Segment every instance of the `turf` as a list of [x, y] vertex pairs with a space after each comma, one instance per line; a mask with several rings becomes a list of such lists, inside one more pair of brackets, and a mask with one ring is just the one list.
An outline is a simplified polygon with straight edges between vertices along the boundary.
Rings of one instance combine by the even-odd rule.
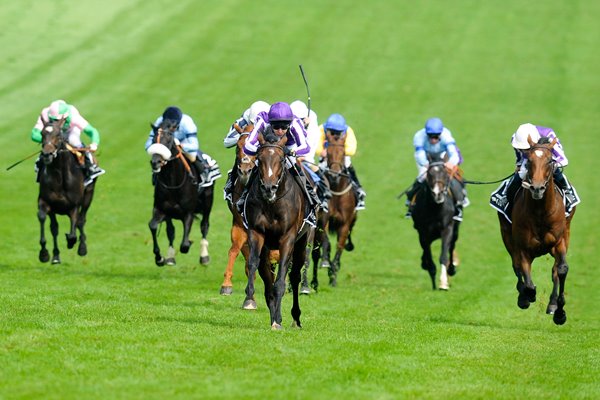
[[[450, 1], [233, 1], [117, 1], [43, 2], [6, 0], [0, 10], [2, 58], [0, 62], [1, 130], [0, 225], [0, 398], [343, 398], [364, 399], [429, 398], [600, 398], [600, 327], [598, 275], [594, 262], [599, 216], [594, 199], [598, 195], [596, 121], [600, 108], [600, 79], [597, 73], [600, 3], [591, 1], [502, 2]], [[245, 281], [241, 259], [236, 264], [233, 296], [218, 295], [229, 246], [230, 213], [219, 195], [225, 180], [219, 180], [209, 236], [212, 261], [208, 267], [199, 266], [199, 225], [194, 224], [192, 251], [177, 255], [177, 267], [156, 268], [147, 226], [152, 206], [151, 170], [143, 146], [151, 123], [167, 105], [177, 104], [197, 121], [202, 148], [216, 159], [225, 173], [234, 157], [221, 143], [231, 123], [253, 100], [290, 101], [307, 98], [297, 64], [303, 64], [311, 87], [312, 105], [322, 121], [332, 112], [343, 113], [358, 136], [359, 150], [353, 161], [369, 197], [353, 233], [356, 251], [344, 254], [338, 288], [327, 287], [325, 270], [320, 271], [321, 291], [301, 298], [303, 330], [290, 329], [290, 296], [284, 297], [283, 332], [270, 332], [268, 312], [260, 295], [257, 312], [241, 311]], [[518, 125], [528, 121], [555, 128], [571, 162], [565, 170], [583, 200], [573, 221], [567, 285], [567, 324], [557, 327], [544, 312], [551, 288], [549, 256], [535, 260], [533, 278], [538, 288], [538, 301], [525, 311], [517, 307], [514, 275], [500, 237], [497, 216], [487, 202], [495, 185], [471, 185], [459, 242], [461, 265], [448, 293], [431, 291], [427, 274], [419, 268], [420, 250], [411, 222], [403, 219], [404, 205], [394, 197], [416, 177], [411, 138], [429, 116], [440, 116], [455, 135], [465, 159], [463, 167], [467, 179], [489, 181], [509, 175], [514, 159], [508, 140]], [[41, 108], [59, 97], [75, 104], [102, 135], [100, 163], [108, 172], [99, 179], [87, 226], [89, 254], [83, 259], [65, 248], [65, 219], [61, 219], [61, 266], [37, 261], [39, 233], [36, 211], [37, 188], [31, 158], [7, 172], [5, 168], [39, 149], [28, 136]]]

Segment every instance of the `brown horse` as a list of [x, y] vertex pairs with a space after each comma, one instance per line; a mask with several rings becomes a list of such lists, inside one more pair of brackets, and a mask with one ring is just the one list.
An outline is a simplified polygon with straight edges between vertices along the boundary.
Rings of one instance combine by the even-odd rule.
[[65, 119], [46, 122], [42, 130], [42, 150], [40, 158], [42, 162], [39, 174], [38, 219], [40, 223], [40, 244], [39, 261], [48, 262], [50, 258], [46, 245], [45, 232], [44, 226], [46, 217], [50, 217], [50, 228], [53, 238], [53, 251], [52, 264], [60, 264], [60, 252], [58, 248], [57, 239], [59, 229], [56, 215], [68, 215], [70, 222], [70, 229], [66, 236], [68, 249], [73, 248], [77, 240], [75, 229], [79, 229], [79, 238], [78, 255], [83, 256], [87, 254], [86, 236], [84, 230], [87, 212], [91, 204], [95, 186], [95, 180], [84, 188], [84, 173], [78, 158], [82, 158], [83, 154], [74, 149], [67, 143], [67, 139], [61, 132]]
[[[172, 219], [177, 219], [182, 221], [184, 229], [180, 250], [184, 254], [188, 252], [192, 243], [189, 238], [190, 231], [196, 214], [202, 214], [201, 229], [202, 234], [200, 264], [207, 264], [209, 260], [207, 235], [209, 227], [209, 217], [212, 207], [214, 195], [214, 183], [207, 187], [203, 187], [199, 193], [197, 183], [199, 178], [184, 155], [180, 145], [176, 143], [173, 132], [175, 128], [173, 120], [164, 119], [159, 127], [152, 126], [154, 133], [154, 143], [147, 150], [152, 154], [151, 165], [155, 180], [154, 203], [152, 217], [148, 224], [152, 234], [156, 266], [175, 265], [175, 251], [173, 246], [175, 231]], [[166, 230], [169, 243], [168, 255], [166, 259], [162, 256], [157, 238], [158, 227], [162, 221], [166, 222]]]
[[[330, 286], [337, 286], [337, 275], [341, 267], [341, 258], [343, 250], [353, 251], [354, 247], [351, 238], [351, 233], [357, 219], [356, 200], [350, 175], [346, 171], [344, 162], [345, 156], [345, 134], [333, 134], [328, 130], [326, 134], [327, 146], [327, 168], [325, 175], [329, 182], [332, 197], [329, 201], [329, 213], [325, 219], [325, 226], [321, 233], [322, 251], [322, 265], [331, 265], [328, 270]], [[332, 263], [330, 261], [330, 245], [328, 233], [337, 233], [337, 241], [336, 252]], [[318, 281], [315, 274], [312, 284], [318, 286]]]
[[[246, 308], [253, 302], [255, 273], [257, 268], [265, 286], [265, 299], [270, 311], [271, 329], [281, 329], [281, 303], [285, 290], [288, 267], [291, 260], [290, 283], [292, 287], [293, 303], [291, 313], [294, 325], [300, 328], [299, 285], [306, 254], [308, 225], [303, 222], [309, 206], [302, 189], [286, 165], [287, 161], [284, 152], [284, 146], [287, 140], [286, 136], [279, 138], [270, 131], [266, 136], [259, 135], [260, 146], [257, 155], [257, 176], [251, 181], [245, 207], [245, 216], [248, 227], [249, 260], [248, 283], [246, 290], [246, 296], [243, 307]], [[278, 249], [280, 257], [278, 271], [274, 281], [269, 256], [269, 250]]]
[[555, 258], [552, 270], [553, 288], [546, 312], [553, 315], [554, 324], [563, 325], [566, 321], [565, 302], [564, 293], [566, 277], [569, 269], [566, 259], [570, 235], [570, 224], [576, 208], [566, 218], [564, 204], [558, 189], [554, 184], [553, 173], [556, 166], [552, 159], [552, 149], [557, 140], [550, 141], [543, 136], [536, 145], [529, 137], [530, 149], [525, 151], [528, 162], [528, 173], [523, 182], [523, 190], [517, 191], [511, 216], [512, 224], [500, 213], [498, 214], [503, 242], [512, 259], [512, 265], [517, 278], [518, 306], [523, 309], [528, 308], [531, 303], [536, 301], [536, 288], [531, 277], [531, 266], [534, 259], [549, 253]]

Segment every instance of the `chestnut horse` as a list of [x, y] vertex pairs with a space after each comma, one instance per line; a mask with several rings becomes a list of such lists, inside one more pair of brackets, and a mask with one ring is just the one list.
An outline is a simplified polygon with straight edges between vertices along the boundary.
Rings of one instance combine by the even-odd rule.
[[42, 149], [40, 158], [42, 162], [39, 173], [38, 218], [40, 225], [40, 244], [39, 261], [48, 262], [50, 258], [46, 245], [45, 231], [44, 227], [46, 218], [50, 217], [50, 228], [53, 238], [53, 251], [52, 264], [60, 264], [60, 252], [58, 248], [57, 239], [59, 228], [56, 215], [68, 215], [70, 222], [70, 229], [66, 236], [68, 249], [73, 248], [77, 240], [76, 227], [79, 231], [79, 238], [78, 255], [83, 256], [87, 254], [86, 236], [84, 230], [87, 212], [91, 204], [95, 186], [95, 180], [84, 188], [84, 173], [77, 157], [85, 156], [69, 145], [66, 138], [61, 132], [65, 119], [46, 122], [42, 130]]
[[431, 278], [432, 288], [436, 290], [436, 265], [433, 260], [431, 249], [431, 242], [441, 238], [441, 251], [439, 259], [440, 267], [440, 277], [439, 290], [449, 290], [449, 280], [448, 275], [453, 276], [456, 271], [457, 260], [454, 260], [454, 251], [459, 231], [460, 222], [453, 219], [455, 208], [454, 201], [449, 188], [451, 177], [446, 168], [443, 161], [438, 154], [427, 155], [430, 162], [426, 174], [424, 189], [417, 191], [412, 216], [414, 228], [418, 231], [420, 245], [422, 249], [421, 264], [422, 269], [427, 270]]
[[[329, 212], [327, 216], [323, 216], [325, 224], [321, 232], [322, 254], [322, 266], [328, 266], [329, 282], [331, 286], [337, 286], [337, 275], [341, 267], [341, 257], [344, 249], [351, 251], [355, 248], [351, 239], [351, 233], [357, 219], [356, 202], [352, 181], [345, 167], [345, 146], [346, 134], [338, 134], [334, 135], [329, 130], [326, 134], [327, 146], [327, 169], [324, 173], [328, 180], [332, 196], [329, 202]], [[330, 262], [330, 244], [328, 234], [337, 233], [336, 253], [332, 262]], [[314, 274], [312, 283], [313, 287], [318, 286], [318, 280], [316, 276], [316, 268], [313, 269]]]
[[548, 138], [542, 136], [536, 145], [529, 136], [530, 149], [525, 150], [528, 164], [528, 173], [522, 184], [524, 190], [520, 189], [515, 196], [511, 217], [512, 225], [500, 212], [498, 214], [503, 242], [512, 259], [512, 265], [517, 278], [518, 306], [522, 309], [527, 309], [531, 303], [536, 301], [536, 289], [531, 276], [531, 266], [534, 259], [548, 253], [555, 257], [552, 272], [553, 287], [546, 313], [553, 314], [554, 323], [560, 325], [566, 323], [565, 300], [564, 295], [565, 283], [569, 267], [566, 259], [570, 236], [570, 224], [575, 212], [575, 206], [567, 217], [564, 204], [558, 188], [554, 184], [553, 173], [557, 166], [552, 159], [552, 149], [557, 140], [550, 142]]
[[[309, 225], [304, 222], [304, 218], [310, 206], [301, 187], [288, 168], [284, 148], [287, 137], [278, 138], [271, 130], [265, 136], [259, 134], [260, 146], [257, 153], [257, 176], [251, 180], [247, 199], [244, 208], [244, 213], [248, 228], [249, 259], [248, 281], [243, 308], [248, 308], [249, 304], [255, 303], [253, 299], [255, 290], [254, 284], [257, 268], [265, 286], [264, 296], [270, 311], [271, 329], [281, 329], [281, 302], [286, 289], [286, 278], [291, 260], [290, 283], [292, 288], [293, 304], [291, 311], [293, 326], [300, 327], [299, 286], [302, 268], [305, 262]], [[269, 257], [269, 250], [279, 250], [279, 265], [275, 280]]]
[[[153, 211], [149, 225], [152, 235], [156, 266], [176, 265], [174, 245], [175, 231], [172, 219], [182, 220], [184, 230], [180, 250], [184, 254], [188, 252], [192, 243], [189, 238], [190, 231], [196, 214], [202, 214], [201, 225], [202, 241], [201, 239], [200, 263], [204, 265], [209, 261], [207, 236], [209, 227], [209, 218], [212, 207], [214, 194], [214, 183], [207, 187], [203, 187], [199, 193], [197, 183], [199, 178], [182, 151], [181, 146], [176, 143], [173, 133], [175, 128], [173, 120], [163, 120], [159, 127], [151, 125], [154, 132], [154, 142], [148, 149], [148, 153], [152, 155], [151, 164], [155, 182]], [[166, 229], [169, 245], [166, 259], [162, 256], [157, 238], [157, 229], [162, 221], [166, 222]]]

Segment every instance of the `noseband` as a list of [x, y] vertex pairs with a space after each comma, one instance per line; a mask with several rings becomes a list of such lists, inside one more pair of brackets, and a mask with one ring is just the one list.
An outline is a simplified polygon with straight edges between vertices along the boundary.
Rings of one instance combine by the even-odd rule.
[[[543, 193], [546, 189], [550, 180], [553, 175], [556, 165], [556, 163], [552, 160], [551, 153], [552, 150], [544, 146], [536, 145], [531, 148], [531, 152], [538, 150], [542, 150], [550, 152], [550, 159], [547, 164], [551, 166], [543, 183], [538, 189]], [[522, 187], [529, 191], [534, 190], [531, 176], [529, 167], [528, 172], [526, 178], [522, 183]], [[529, 157], [528, 158], [528, 162], [530, 162]]]

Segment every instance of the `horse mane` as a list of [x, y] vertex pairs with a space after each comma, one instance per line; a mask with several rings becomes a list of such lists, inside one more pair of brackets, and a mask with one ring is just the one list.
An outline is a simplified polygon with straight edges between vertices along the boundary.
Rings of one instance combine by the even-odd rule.
[[540, 137], [537, 143], [538, 144], [547, 144], [551, 143], [551, 138], [549, 137], [542, 137], [544, 136]]
[[277, 143], [281, 138], [275, 134], [275, 133], [273, 129], [269, 124], [269, 127], [268, 125], [263, 133], [263, 139], [264, 137], [266, 143], [271, 143], [269, 144]]

